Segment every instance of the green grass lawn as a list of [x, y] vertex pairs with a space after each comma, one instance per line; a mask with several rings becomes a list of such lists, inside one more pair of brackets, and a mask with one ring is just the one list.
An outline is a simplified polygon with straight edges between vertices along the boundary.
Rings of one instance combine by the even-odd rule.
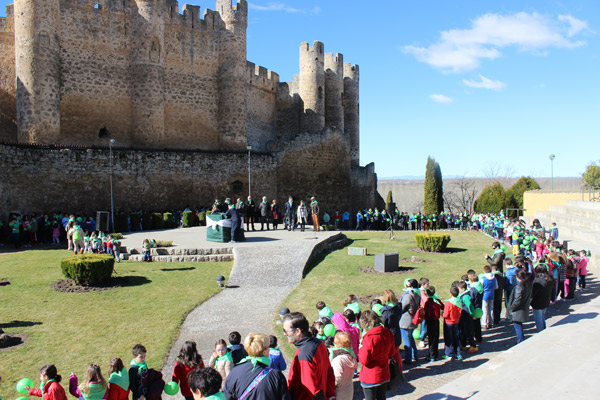
[[[411, 250], [417, 247], [414, 240], [414, 232], [396, 232], [396, 240], [391, 240], [381, 232], [346, 232], [347, 237], [353, 242], [349, 246], [367, 248], [369, 256], [348, 256], [347, 247], [329, 254], [309, 272], [298, 287], [287, 297], [282, 306], [305, 314], [311, 323], [319, 317], [315, 305], [319, 301], [323, 301], [335, 312], [343, 312], [343, 302], [348, 294], [354, 294], [360, 297], [376, 294], [382, 294], [385, 289], [392, 289], [399, 298], [402, 293], [405, 278], [413, 278], [418, 280], [422, 277], [429, 277], [431, 285], [435, 286], [437, 294], [444, 299], [450, 298], [449, 289], [452, 282], [459, 279], [469, 269], [475, 269], [479, 274], [487, 263], [483, 257], [483, 253], [493, 254], [491, 247], [492, 240], [483, 234], [475, 232], [447, 231], [451, 236], [451, 241], [448, 246], [449, 252], [442, 254], [417, 253]], [[367, 274], [359, 271], [360, 267], [373, 266], [375, 254], [399, 252], [400, 266], [414, 268], [399, 275]], [[295, 351], [282, 334], [280, 328], [276, 328], [283, 350], [289, 355], [293, 355]], [[432, 262], [422, 263], [414, 263], [401, 260], [415, 256]], [[361, 304], [362, 310], [369, 305]]]
[[64, 279], [60, 267], [60, 259], [71, 254], [65, 250], [31, 250], [23, 252], [0, 254], [0, 279], [7, 278], [11, 285], [0, 286], [0, 325], [8, 334], [23, 334], [27, 336], [26, 343], [16, 348], [0, 350], [0, 372], [2, 379], [0, 394], [5, 400], [22, 396], [15, 391], [15, 382], [26, 376], [37, 382], [39, 370], [44, 364], [53, 363], [66, 381], [70, 373], [77, 373], [81, 378], [91, 362], [100, 364], [107, 379], [109, 359], [120, 356], [127, 366], [132, 358], [131, 349], [136, 343], [143, 343], [148, 350], [148, 365], [159, 370], [165, 361], [169, 348], [176, 338], [181, 324], [191, 310], [220, 290], [216, 283], [216, 275], [228, 277], [233, 263], [157, 263], [124, 262], [114, 265], [119, 277], [127, 277], [129, 285], [106, 291], [82, 293], [58, 293], [50, 287], [53, 282]]

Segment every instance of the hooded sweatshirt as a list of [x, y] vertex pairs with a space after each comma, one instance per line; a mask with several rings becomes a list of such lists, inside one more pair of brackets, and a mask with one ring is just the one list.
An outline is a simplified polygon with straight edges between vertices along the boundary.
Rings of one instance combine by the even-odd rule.
[[358, 350], [360, 338], [360, 334], [359, 330], [355, 327], [350, 325], [341, 313], [335, 313], [332, 318], [332, 322], [335, 326], [338, 331], [347, 332], [350, 336], [353, 350], [356, 355], [358, 354]]

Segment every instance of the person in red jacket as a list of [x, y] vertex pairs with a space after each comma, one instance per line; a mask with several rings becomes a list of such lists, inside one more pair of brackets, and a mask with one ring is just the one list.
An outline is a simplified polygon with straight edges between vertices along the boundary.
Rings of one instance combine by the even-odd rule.
[[309, 331], [309, 323], [302, 313], [295, 312], [287, 314], [282, 318], [284, 335], [287, 336], [289, 342], [296, 346], [297, 350], [291, 364], [288, 379], [288, 386], [292, 400], [316, 400], [335, 399], [335, 377], [329, 359], [329, 355], [326, 347], [322, 341], [313, 337]]
[[41, 384], [39, 389], [32, 389], [28, 387], [24, 388], [29, 391], [29, 395], [41, 397], [45, 400], [67, 400], [66, 392], [60, 384], [62, 377], [58, 375], [56, 367], [52, 364], [49, 364], [42, 367], [40, 371], [40, 376]]
[[108, 400], [128, 400], [130, 391], [129, 384], [129, 374], [127, 368], [126, 370], [121, 359], [116, 357], [111, 359], [109, 367], [109, 391]]
[[359, 351], [358, 360], [362, 366], [359, 377], [359, 380], [363, 389], [365, 400], [385, 400], [387, 387], [386, 383], [390, 380], [390, 358], [392, 358], [402, 367], [402, 361], [398, 349], [395, 345], [393, 333], [387, 328], [381, 325], [381, 320], [377, 314], [371, 310], [366, 310], [361, 314], [360, 321], [360, 326], [365, 333], [362, 339], [362, 343]]
[[176, 361], [172, 376], [172, 381], [178, 383], [180, 388], [181, 393], [185, 398], [187, 400], [193, 400], [193, 395], [189, 385], [188, 377], [189, 373], [197, 368], [204, 368], [204, 364], [202, 358], [197, 351], [196, 343], [192, 341], [186, 341], [182, 347]]
[[457, 286], [453, 284], [450, 289], [452, 297], [445, 305], [443, 313], [444, 323], [445, 354], [442, 358], [446, 360], [452, 360], [453, 356], [455, 356], [457, 360], [462, 360], [462, 356], [460, 352], [459, 341], [459, 322], [462, 311], [462, 302], [458, 296], [459, 290]]

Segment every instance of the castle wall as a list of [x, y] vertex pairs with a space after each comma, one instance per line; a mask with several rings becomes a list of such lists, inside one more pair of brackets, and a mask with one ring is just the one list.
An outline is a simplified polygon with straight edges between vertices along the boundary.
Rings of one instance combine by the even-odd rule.
[[75, 0], [61, 0], [61, 40], [61, 99], [60, 103], [61, 135], [55, 142], [41, 142], [46, 143], [85, 145], [106, 145], [106, 139], [100, 138], [99, 133], [103, 128], [122, 145], [133, 145], [137, 144], [132, 133], [132, 106], [130, 88], [130, 39], [132, 25], [130, 4], [125, 2], [125, 8], [111, 10], [106, 1], [101, 9], [93, 9], [91, 2], [82, 3]]
[[16, 105], [16, 83], [15, 63], [13, 6], [11, 5], [6, 7], [7, 18], [0, 18], [0, 59], [0, 140], [13, 142], [17, 142]]
[[362, 167], [351, 166], [351, 188], [350, 193], [351, 199], [351, 208], [354, 213], [360, 209], [364, 208], [377, 207], [381, 210], [385, 206], [385, 202], [377, 191], [377, 176], [374, 169], [374, 162]]
[[339, 128], [334, 130], [327, 128], [319, 133], [300, 135], [286, 145], [283, 152], [279, 156], [279, 167], [277, 173], [279, 199], [286, 201], [288, 196], [292, 195], [298, 201], [302, 199], [309, 202], [311, 196], [315, 196], [320, 204], [321, 212], [347, 209], [350, 205], [350, 188], [351, 180], [350, 175], [349, 140]]
[[[114, 180], [113, 184], [115, 211], [152, 210], [180, 210], [188, 206], [211, 206], [215, 196], [244, 197], [248, 194], [248, 159], [245, 153], [131, 151], [115, 148], [113, 152]], [[0, 195], [0, 209], [3, 213], [14, 210], [25, 212], [54, 212], [58, 210], [69, 212], [94, 213], [99, 210], [110, 210], [109, 149], [57, 149], [37, 147], [0, 145], [0, 169], [11, 172], [0, 177], [3, 189]], [[272, 178], [277, 162], [272, 156], [263, 154], [252, 154], [252, 192], [264, 194], [273, 199], [277, 194], [277, 182]], [[244, 183], [242, 193], [234, 193], [232, 187], [234, 180]]]
[[248, 62], [247, 67], [246, 81], [249, 86], [246, 99], [247, 109], [246, 121], [247, 129], [247, 142], [254, 149], [262, 151], [267, 150], [267, 145], [272, 142], [275, 128], [276, 112], [276, 96], [279, 83], [279, 77], [276, 73], [269, 71], [264, 67], [256, 66], [252, 63]]

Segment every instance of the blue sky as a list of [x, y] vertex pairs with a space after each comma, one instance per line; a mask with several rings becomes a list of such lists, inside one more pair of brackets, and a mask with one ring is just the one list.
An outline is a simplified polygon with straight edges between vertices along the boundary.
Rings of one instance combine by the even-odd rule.
[[[423, 176], [427, 155], [439, 162], [444, 176], [483, 176], [492, 166], [514, 176], [529, 175], [538, 177], [551, 175], [548, 154], [555, 153], [554, 176], [579, 176], [590, 161], [600, 161], [600, 0], [521, 0], [517, 1], [445, 0], [380, 1], [296, 0], [277, 1], [255, 0], [249, 2], [248, 59], [278, 73], [283, 81], [290, 81], [298, 70], [299, 43], [317, 40], [324, 42], [326, 52], [343, 53], [344, 61], [360, 65], [361, 165], [375, 161], [378, 177]], [[214, 8], [215, 0], [189, 0], [203, 8]]]

